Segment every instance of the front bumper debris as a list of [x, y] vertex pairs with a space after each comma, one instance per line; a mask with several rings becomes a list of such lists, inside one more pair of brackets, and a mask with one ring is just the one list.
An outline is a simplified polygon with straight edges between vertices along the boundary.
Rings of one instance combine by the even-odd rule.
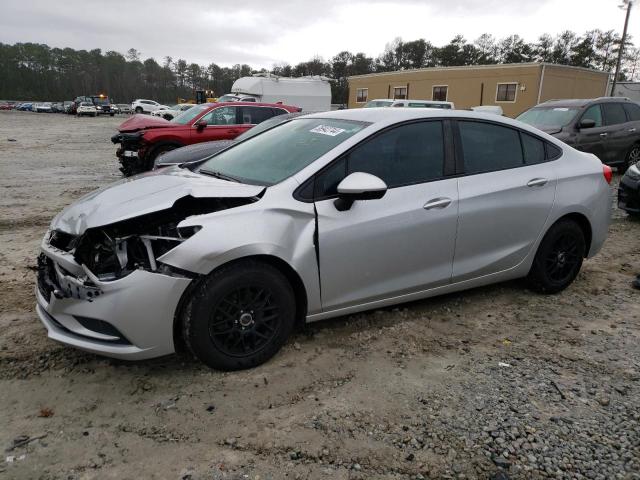
[[173, 327], [175, 313], [181, 297], [190, 282], [190, 278], [140, 270], [135, 271], [125, 277], [111, 281], [101, 281], [73, 260], [72, 255], [52, 247], [44, 241], [43, 252], [39, 260], [36, 293], [37, 301], [36, 310], [40, 319], [47, 329], [49, 338], [86, 351], [118, 359], [138, 360], [166, 355], [174, 352]]

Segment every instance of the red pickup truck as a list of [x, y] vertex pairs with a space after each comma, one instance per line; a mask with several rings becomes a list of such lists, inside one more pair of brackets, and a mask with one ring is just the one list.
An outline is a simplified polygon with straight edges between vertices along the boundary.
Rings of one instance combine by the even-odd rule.
[[119, 144], [116, 154], [121, 164], [120, 170], [126, 177], [152, 169], [156, 157], [162, 153], [180, 147], [197, 143], [216, 140], [230, 140], [263, 121], [277, 115], [300, 111], [300, 108], [286, 105], [245, 102], [225, 102], [223, 103], [208, 103], [195, 106], [169, 121], [159, 117], [138, 114], [119, 125], [118, 132], [111, 139], [114, 144]]

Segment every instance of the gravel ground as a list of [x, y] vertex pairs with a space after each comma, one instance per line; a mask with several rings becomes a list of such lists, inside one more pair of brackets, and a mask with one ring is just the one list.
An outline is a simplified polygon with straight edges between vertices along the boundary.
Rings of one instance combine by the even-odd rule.
[[615, 209], [609, 238], [601, 254], [587, 261], [574, 285], [557, 296], [540, 296], [529, 291], [519, 282], [512, 282], [315, 324], [295, 335], [281, 353], [267, 364], [250, 371], [224, 373], [208, 370], [184, 354], [142, 363], [117, 362], [76, 351], [49, 341], [34, 312], [34, 266], [38, 245], [52, 216], [80, 195], [119, 178], [116, 160], [109, 138], [122, 118], [75, 118], [63, 115], [0, 111], [0, 243], [0, 446], [6, 450], [0, 461], [0, 478], [23, 479], [284, 479], [418, 479], [425, 478], [508, 479], [640, 479], [640, 293], [629, 286], [634, 274], [640, 273], [640, 224]]

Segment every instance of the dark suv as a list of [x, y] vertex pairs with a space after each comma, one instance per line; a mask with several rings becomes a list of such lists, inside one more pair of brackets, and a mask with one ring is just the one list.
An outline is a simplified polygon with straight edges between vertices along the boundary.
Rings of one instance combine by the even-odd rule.
[[640, 105], [626, 98], [614, 97], [603, 97], [594, 99], [551, 100], [540, 104], [526, 111], [517, 117], [518, 120], [536, 127], [581, 151], [595, 154], [606, 164], [619, 167], [623, 171], [640, 160]]

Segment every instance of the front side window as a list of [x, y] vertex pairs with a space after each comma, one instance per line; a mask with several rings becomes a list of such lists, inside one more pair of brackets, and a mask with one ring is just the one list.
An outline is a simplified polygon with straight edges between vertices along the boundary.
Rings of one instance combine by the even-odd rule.
[[517, 83], [501, 83], [497, 85], [496, 102], [515, 102], [516, 96], [517, 87]]
[[394, 99], [406, 99], [407, 97], [407, 87], [395, 87], [394, 90]]
[[448, 91], [448, 86], [434, 86], [432, 90], [432, 100], [437, 101], [447, 101]]
[[204, 174], [222, 175], [245, 183], [268, 186], [278, 183], [296, 173], [370, 124], [363, 122], [333, 119], [311, 118], [300, 118], [289, 121], [235, 145], [219, 153], [205, 162], [198, 171]]
[[316, 179], [315, 195], [320, 198], [337, 194], [337, 186], [346, 175], [356, 172], [370, 173], [382, 179], [389, 188], [435, 180], [444, 177], [444, 141], [442, 121], [428, 121], [399, 126], [378, 135], [354, 148], [350, 153], [321, 173]]
[[581, 120], [593, 120], [595, 123], [595, 127], [601, 127], [603, 123], [602, 120], [602, 112], [600, 106], [596, 104], [589, 107], [582, 116]]
[[363, 103], [367, 102], [368, 94], [368, 88], [358, 88], [356, 91], [356, 102], [359, 103]]
[[603, 103], [602, 107], [604, 111], [604, 116], [606, 125], [614, 125], [624, 123], [627, 121], [625, 112], [623, 107], [621, 103]]
[[488, 123], [469, 121], [458, 121], [462, 146], [466, 174], [475, 174], [523, 166], [523, 154], [518, 131], [510, 128]]
[[273, 115], [272, 109], [264, 107], [248, 107], [244, 106], [246, 107], [241, 107], [242, 117], [242, 124], [251, 124], [256, 125], [272, 117]]
[[205, 121], [208, 126], [216, 126], [233, 125], [237, 124], [236, 115], [237, 111], [236, 107], [220, 107], [213, 110], [202, 117], [199, 121]]

